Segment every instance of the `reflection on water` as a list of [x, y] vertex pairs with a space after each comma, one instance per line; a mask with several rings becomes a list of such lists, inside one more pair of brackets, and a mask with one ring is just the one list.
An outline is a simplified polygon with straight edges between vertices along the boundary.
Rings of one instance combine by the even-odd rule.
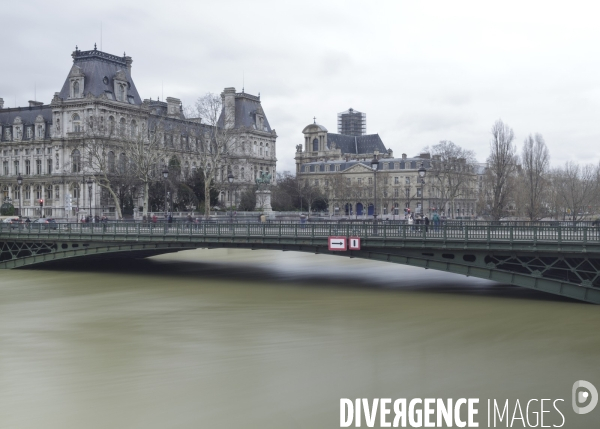
[[568, 427], [591, 427], [594, 414], [575, 417], [569, 405], [572, 382], [583, 378], [600, 386], [599, 308], [492, 282], [421, 269], [340, 257], [281, 252], [214, 249], [182, 252], [138, 261], [101, 261], [68, 263], [31, 270], [3, 271], [0, 286], [0, 428], [231, 428], [339, 428], [339, 398], [392, 397], [564, 398]]

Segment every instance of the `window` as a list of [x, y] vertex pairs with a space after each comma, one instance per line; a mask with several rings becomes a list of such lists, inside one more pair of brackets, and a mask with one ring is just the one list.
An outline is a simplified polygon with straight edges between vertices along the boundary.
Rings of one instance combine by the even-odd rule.
[[399, 163], [395, 162], [397, 163], [394, 163], [394, 169], [399, 169]]
[[72, 118], [73, 126], [73, 132], [79, 133], [80, 131], [81, 133], [81, 123], [80, 116], [77, 114], [73, 114]]
[[36, 173], [37, 175], [41, 175], [42, 173], [42, 163], [41, 159], [36, 159]]
[[46, 151], [48, 155], [51, 155], [52, 148], [50, 147], [48, 147]]
[[26, 130], [26, 135], [28, 139], [31, 139], [33, 134], [32, 129], [32, 127], [27, 127]]
[[369, 177], [371, 178], [368, 178], [368, 183], [369, 185], [373, 185], [373, 178]]
[[127, 162], [126, 161], [126, 157], [125, 153], [121, 153], [119, 156], [118, 167], [118, 171], [120, 174], [124, 174]]
[[24, 189], [24, 197], [27, 201], [28, 200], [31, 198], [31, 188], [28, 184]]
[[73, 150], [71, 155], [72, 171], [73, 173], [77, 173], [81, 171], [81, 155], [79, 150], [75, 149], [76, 150]]
[[416, 161], [411, 161], [410, 166], [411, 169], [415, 169], [417, 168], [416, 165]]
[[41, 185], [36, 185], [35, 187], [35, 191], [36, 199], [41, 199], [42, 197], [42, 189]]
[[73, 186], [72, 191], [72, 197], [75, 199], [79, 199], [80, 196], [79, 187], [77, 184]]
[[42, 125], [38, 125], [37, 128], [37, 137], [40, 139], [44, 138], [44, 127]]
[[399, 197], [399, 190], [398, 188], [394, 188], [394, 197]]
[[41, 149], [40, 148], [36, 148], [36, 154], [39, 155], [41, 154]]
[[30, 160], [26, 160], [25, 163], [25, 173], [26, 175], [30, 175], [31, 173], [31, 164]]
[[315, 151], [318, 151], [319, 149], [318, 139], [315, 138], [313, 141], [313, 149], [311, 150]]
[[400, 169], [405, 169], [405, 162], [400, 162]]
[[110, 151], [107, 156], [107, 158], [108, 172], [112, 174], [115, 172], [115, 156], [114, 152]]
[[78, 81], [75, 81], [73, 85], [73, 94], [74, 98], [79, 98], [79, 94], [80, 90], [79, 83]]
[[52, 174], [53, 168], [53, 163], [52, 158], [48, 158], [47, 161], [47, 174]]
[[357, 181], [357, 185], [361, 186], [363, 181], [362, 178], [358, 178]]
[[59, 186], [55, 186], [54, 191], [54, 197], [55, 199], [59, 199], [60, 197], [60, 188]]
[[398, 185], [399, 183], [399, 177], [394, 177], [394, 184]]
[[19, 175], [20, 174], [19, 171], [20, 173], [19, 166], [19, 160], [15, 160], [14, 163], [14, 173], [15, 175]]
[[125, 89], [123, 84], [119, 84], [118, 87], [118, 97], [119, 101], [126, 101], [125, 98]]
[[47, 185], [45, 189], [45, 198], [48, 199], [52, 199], [53, 192], [53, 188], [52, 185]]
[[9, 175], [9, 165], [8, 161], [3, 161], [3, 174], [7, 176]]
[[110, 135], [113, 135], [115, 131], [115, 119], [113, 116], [109, 116], [108, 121], [108, 130]]
[[30, 151], [29, 149], [25, 149], [25, 155], [29, 155]]
[[411, 181], [410, 182], [410, 177], [407, 176], [405, 179], [405, 183], [406, 185], [410, 185]]
[[335, 166], [332, 164], [329, 169], [330, 171], [334, 171], [336, 166]]

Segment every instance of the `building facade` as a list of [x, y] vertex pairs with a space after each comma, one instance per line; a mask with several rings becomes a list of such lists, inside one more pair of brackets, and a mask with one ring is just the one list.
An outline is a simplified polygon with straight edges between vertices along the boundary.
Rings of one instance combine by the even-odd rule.
[[[417, 216], [436, 212], [447, 217], [475, 217], [476, 201], [476, 176], [466, 171], [467, 177], [463, 190], [451, 201], [444, 200], [439, 183], [447, 183], [446, 179], [439, 179], [437, 159], [433, 159], [429, 153], [422, 153], [417, 156], [409, 157], [405, 154], [395, 158], [392, 150], [386, 148], [378, 134], [358, 136], [351, 136], [329, 133], [324, 126], [314, 123], [305, 127], [303, 131], [304, 143], [296, 146], [296, 173], [298, 178], [303, 181], [305, 186], [318, 187], [327, 200], [330, 215], [364, 216], [373, 215], [375, 206], [378, 215], [390, 219], [410, 213]], [[377, 158], [377, 171], [372, 168], [373, 158]], [[425, 168], [425, 177], [421, 178], [418, 171]], [[375, 180], [377, 185], [375, 192]]]
[[[95, 178], [99, 175], [91, 160], [94, 143], [100, 140], [115, 148], [106, 154], [109, 165], [121, 162], [124, 154], [118, 152], [123, 140], [142, 133], [150, 134], [161, 123], [160, 143], [170, 155], [160, 163], [167, 166], [176, 158], [182, 176], [192, 174], [201, 164], [207, 125], [197, 118], [185, 118], [180, 99], [169, 97], [164, 101], [141, 98], [132, 78], [132, 58], [125, 55], [119, 57], [95, 49], [88, 51], [75, 50], [72, 54], [73, 64], [60, 91], [56, 93], [49, 104], [31, 100], [28, 107], [6, 108], [0, 97], [0, 195], [3, 201], [11, 201], [23, 216], [33, 217], [46, 216], [73, 218], [85, 214], [97, 215], [115, 213], [115, 203]], [[259, 97], [226, 88], [221, 95], [225, 106], [233, 117], [234, 127], [239, 131], [234, 151], [229, 154], [226, 170], [222, 165], [217, 179], [222, 185], [221, 199], [225, 205], [232, 205], [236, 199], [234, 193], [240, 193], [253, 184], [262, 171], [276, 175], [276, 133], [267, 120]], [[144, 194], [133, 185], [134, 203], [139, 208]], [[226, 185], [228, 173], [233, 173], [235, 183]], [[67, 195], [72, 198], [72, 208], [68, 210]], [[20, 187], [17, 182], [19, 175], [23, 179]]]

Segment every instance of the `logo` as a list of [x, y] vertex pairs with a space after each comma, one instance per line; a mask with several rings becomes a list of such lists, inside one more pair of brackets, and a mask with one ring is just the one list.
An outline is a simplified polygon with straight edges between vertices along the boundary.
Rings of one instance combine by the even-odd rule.
[[594, 385], [584, 380], [579, 380], [574, 383], [572, 390], [572, 404], [574, 412], [578, 414], [586, 414], [591, 412], [596, 406], [598, 402], [598, 393]]

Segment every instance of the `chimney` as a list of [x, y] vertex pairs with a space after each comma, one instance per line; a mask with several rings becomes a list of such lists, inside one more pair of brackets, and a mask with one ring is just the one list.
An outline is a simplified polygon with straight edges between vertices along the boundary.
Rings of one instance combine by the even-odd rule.
[[124, 56], [128, 72], [131, 76], [131, 70], [132, 62], [133, 62], [131, 57], [129, 56]]
[[235, 87], [229, 87], [225, 88], [221, 95], [222, 97], [224, 113], [225, 128], [233, 128], [235, 125]]
[[4, 107], [4, 102], [3, 98], [0, 98], [0, 109], [3, 109]]
[[402, 159], [406, 159], [407, 157], [407, 156], [404, 152], [402, 155]]
[[173, 115], [179, 115], [181, 110], [181, 100], [176, 98], [171, 97], [167, 97], [167, 111], [168, 115], [172, 116]]
[[29, 107], [43, 106], [43, 102], [33, 101], [34, 100], [29, 100]]

